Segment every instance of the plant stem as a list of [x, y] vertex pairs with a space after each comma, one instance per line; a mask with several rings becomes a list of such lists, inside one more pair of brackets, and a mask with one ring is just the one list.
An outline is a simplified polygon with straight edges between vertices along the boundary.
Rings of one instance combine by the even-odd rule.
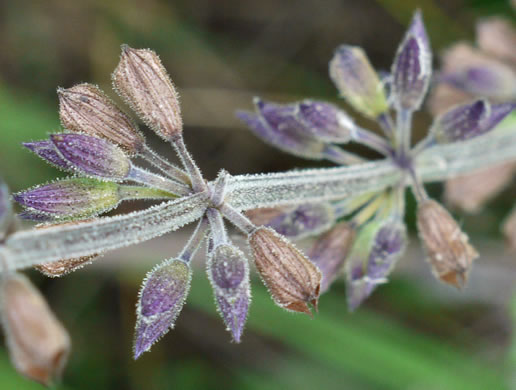
[[143, 184], [147, 186], [170, 192], [177, 195], [183, 196], [188, 194], [192, 191], [186, 186], [161, 176], [145, 170], [137, 166], [131, 165], [131, 167], [127, 179]]
[[184, 141], [182, 137], [178, 137], [171, 140], [171, 142], [181, 160], [184, 167], [189, 174], [192, 186], [195, 192], [204, 192], [207, 188], [206, 182], [205, 182], [200, 170], [186, 148]]
[[357, 126], [353, 130], [353, 135], [352, 137], [353, 141], [363, 144], [387, 157], [392, 156], [393, 152], [392, 148], [384, 138], [378, 136], [372, 132], [366, 129], [361, 128]]
[[182, 170], [173, 164], [167, 161], [155, 152], [145, 143], [143, 149], [140, 153], [141, 157], [142, 157], [148, 162], [157, 168], [167, 176], [172, 179], [185, 184], [190, 184], [190, 179], [188, 175]]
[[187, 243], [181, 252], [178, 257], [186, 262], [190, 262], [193, 257], [200, 246], [205, 237], [208, 226], [208, 222], [207, 222], [206, 218], [202, 218], [199, 222], [195, 230]]

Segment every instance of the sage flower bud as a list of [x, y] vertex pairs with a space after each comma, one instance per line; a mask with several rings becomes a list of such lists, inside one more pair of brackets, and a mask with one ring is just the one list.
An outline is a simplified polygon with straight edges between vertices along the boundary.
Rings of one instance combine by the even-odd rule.
[[66, 89], [58, 89], [58, 93], [60, 105], [59, 109], [60, 117], [62, 124], [67, 130], [78, 133], [82, 133], [106, 139], [115, 144], [130, 155], [134, 155], [141, 151], [145, 143], [145, 139], [131, 119], [124, 113], [96, 86], [85, 83]]
[[257, 269], [276, 304], [285, 309], [312, 315], [307, 303], [311, 303], [317, 308], [322, 275], [318, 268], [299, 251], [293, 244], [270, 228], [266, 227], [259, 227], [248, 237]]
[[284, 106], [255, 99], [255, 103], [257, 108], [257, 114], [241, 111], [237, 112], [237, 117], [245, 123], [255, 135], [265, 142], [286, 152], [300, 157], [312, 159], [322, 159], [325, 146], [323, 142], [306, 135], [299, 129], [303, 126], [292, 114], [292, 110]]
[[352, 46], [342, 45], [336, 51], [333, 58], [330, 62], [329, 67], [330, 76], [338, 89], [342, 97], [344, 97], [354, 109], [366, 116], [375, 119], [381, 114], [387, 111], [388, 105], [384, 89], [382, 84], [377, 74], [371, 65], [365, 53], [361, 48]]
[[340, 222], [327, 232], [318, 238], [308, 252], [308, 257], [318, 267], [322, 274], [322, 278], [320, 290], [321, 294], [327, 291], [339, 274], [352, 246], [355, 236], [355, 230], [346, 222]]
[[353, 247], [347, 267], [347, 279], [348, 305], [351, 310], [355, 310], [364, 300], [370, 296], [377, 286], [386, 282], [389, 275], [404, 252], [406, 247], [406, 228], [403, 222], [393, 216], [384, 220], [374, 220], [365, 225], [360, 231]]
[[304, 126], [300, 127], [307, 135], [325, 142], [340, 143], [348, 143], [351, 137], [351, 131], [356, 127], [352, 119], [348, 114], [331, 104], [323, 102], [310, 100], [305, 100], [295, 105], [298, 111], [298, 115]]
[[182, 121], [178, 99], [178, 95], [169, 77], [158, 56], [154, 51], [147, 49], [134, 49], [123, 44], [120, 61], [112, 76], [114, 87], [119, 94], [154, 132], [166, 140], [172, 140], [182, 135]]
[[55, 134], [50, 136], [51, 141], [61, 154], [74, 169], [84, 174], [116, 181], [121, 181], [125, 179], [129, 173], [131, 164], [129, 159], [120, 148], [109, 142], [103, 139], [91, 136], [80, 134], [66, 133], [68, 134]]
[[500, 122], [516, 108], [516, 104], [513, 103], [491, 104], [485, 99], [479, 99], [474, 102], [456, 106], [436, 118], [430, 130], [438, 143], [447, 143], [467, 140], [482, 135], [496, 127]]
[[14, 199], [23, 206], [29, 208], [29, 211], [36, 214], [41, 214], [55, 218], [79, 218], [97, 215], [112, 209], [116, 207], [120, 200], [117, 184], [86, 178], [73, 178], [58, 181], [48, 184], [42, 185], [26, 191], [15, 194]]
[[417, 222], [419, 234], [427, 253], [429, 263], [435, 276], [444, 282], [459, 288], [463, 287], [467, 281], [468, 274], [474, 259], [478, 257], [478, 252], [468, 243], [468, 238], [448, 212], [438, 203], [433, 200], [429, 199], [419, 203], [417, 214]]
[[418, 110], [427, 92], [432, 70], [431, 61], [431, 50], [420, 12], [418, 11], [414, 16], [411, 24], [403, 41], [399, 47], [392, 68], [392, 94], [395, 104], [398, 108], [410, 110]]
[[61, 156], [57, 150], [52, 142], [48, 140], [43, 140], [41, 141], [29, 142], [23, 143], [23, 147], [24, 146], [33, 152], [48, 163], [60, 169], [67, 171], [73, 171], [73, 169], [69, 162]]
[[0, 179], [0, 243], [4, 239], [11, 223], [12, 217], [12, 207], [10, 199], [9, 192], [7, 185]]
[[180, 259], [170, 259], [160, 264], [148, 273], [142, 285], [139, 295], [136, 312], [137, 316], [134, 345], [134, 358], [136, 359], [140, 357], [142, 353], [148, 351], [155, 342], [174, 327], [174, 323], [182, 308], [190, 287], [191, 275], [191, 270], [189, 265]]
[[485, 169], [466, 175], [455, 177], [446, 181], [445, 186], [444, 197], [447, 203], [470, 213], [478, 212], [487, 201], [495, 196], [509, 184], [516, 171], [516, 163], [512, 162], [508, 162], [491, 168]]
[[296, 240], [321, 233], [329, 229], [335, 223], [335, 217], [333, 208], [328, 203], [319, 203], [317, 204], [305, 204], [294, 206], [249, 210], [246, 214], [255, 225], [263, 225], [271, 227], [278, 233], [291, 239]]
[[18, 274], [8, 274], [0, 283], [2, 306], [1, 315], [6, 337], [6, 342], [11, 362], [20, 373], [33, 380], [48, 386], [56, 378], [60, 376], [66, 364], [70, 349], [70, 339], [68, 333], [54, 315], [43, 297], [24, 275]]
[[231, 333], [235, 342], [239, 343], [247, 317], [250, 300], [250, 294], [249, 269], [247, 261], [244, 255], [239, 249], [232, 245], [228, 244], [222, 244], [217, 246], [214, 250], [210, 252], [207, 264], [207, 271], [214, 293], [218, 309], [228, 329]]
[[516, 209], [514, 209], [510, 214], [505, 221], [503, 225], [503, 232], [509, 247], [512, 251], [516, 251]]

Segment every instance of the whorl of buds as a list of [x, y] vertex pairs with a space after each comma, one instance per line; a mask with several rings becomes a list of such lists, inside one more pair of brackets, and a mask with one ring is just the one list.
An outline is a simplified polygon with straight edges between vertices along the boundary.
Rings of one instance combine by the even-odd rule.
[[320, 289], [321, 294], [328, 290], [331, 285], [339, 275], [352, 246], [355, 236], [355, 230], [346, 222], [340, 222], [327, 232], [318, 238], [308, 252], [308, 256], [311, 261], [316, 264], [322, 274], [321, 288]]
[[6, 337], [6, 343], [12, 363], [19, 372], [31, 379], [48, 386], [54, 379], [59, 378], [67, 361], [70, 348], [70, 339], [66, 330], [56, 318], [43, 297], [24, 275], [18, 274], [8, 274], [0, 283], [2, 309], [1, 314]]
[[51, 141], [60, 153], [74, 169], [84, 174], [115, 181], [121, 181], [125, 179], [129, 173], [131, 165], [130, 160], [120, 148], [110, 142], [103, 139], [83, 134], [64, 133], [62, 134], [55, 134], [50, 136]]
[[374, 69], [371, 65], [363, 49], [357, 47], [342, 45], [336, 51], [333, 58], [330, 62], [329, 67], [330, 76], [335, 84], [340, 93], [349, 103], [355, 109], [364, 115], [375, 119], [381, 114], [387, 111], [388, 105], [383, 85]]
[[136, 359], [144, 352], [150, 350], [151, 346], [173, 327], [176, 319], [182, 308], [190, 287], [191, 275], [191, 270], [189, 265], [180, 259], [172, 259], [163, 262], [148, 273], [142, 285], [140, 292], [136, 310], [137, 318], [134, 343], [134, 358]]
[[244, 255], [239, 249], [232, 245], [228, 244], [221, 244], [210, 252], [207, 264], [207, 271], [214, 293], [218, 309], [228, 329], [231, 333], [235, 342], [239, 343], [247, 317], [250, 300], [250, 292], [249, 269], [247, 261]]
[[147, 49], [134, 49], [123, 44], [120, 61], [112, 76], [114, 87], [117, 91], [148, 126], [157, 134], [166, 140], [172, 140], [182, 135], [182, 121], [178, 99], [178, 95], [169, 77], [158, 56], [154, 51]]
[[317, 204], [304, 204], [296, 206], [291, 206], [272, 208], [253, 209], [246, 212], [247, 215], [255, 225], [262, 225], [271, 227], [280, 234], [294, 240], [300, 239], [321, 233], [327, 230], [334, 224], [335, 220], [334, 209], [328, 204], [322, 202]]
[[42, 214], [57, 219], [70, 219], [97, 215], [112, 209], [118, 205], [120, 198], [117, 184], [88, 178], [74, 178], [56, 181], [52, 183], [39, 186], [34, 188], [14, 195], [14, 199], [23, 206], [27, 208], [33, 214]]
[[0, 243], [4, 239], [8, 229], [11, 223], [12, 213], [12, 207], [10, 199], [9, 192], [7, 185], [0, 179]]
[[249, 235], [249, 241], [257, 269], [274, 300], [279, 306], [288, 310], [304, 313], [311, 315], [307, 302], [313, 304], [316, 309], [320, 291], [320, 286], [322, 275], [318, 268], [297, 249], [293, 244], [270, 228], [266, 227], [259, 227]]
[[58, 89], [58, 93], [60, 105], [60, 117], [63, 127], [72, 132], [82, 133], [106, 139], [117, 145], [130, 155], [134, 155], [141, 151], [145, 143], [145, 139], [131, 119], [117, 107], [113, 101], [105, 95], [103, 91], [95, 85], [84, 83], [72, 87], [67, 89]]
[[411, 24], [403, 41], [399, 47], [392, 68], [392, 92], [395, 103], [399, 108], [411, 110], [415, 110], [419, 108], [427, 91], [432, 71], [431, 62], [431, 50], [420, 12], [416, 12]]
[[469, 271], [472, 265], [473, 260], [478, 257], [477, 251], [469, 244], [467, 235], [463, 233], [456, 222], [447, 211], [447, 210], [434, 200], [429, 199], [421, 202], [418, 207], [417, 216], [417, 222], [419, 234], [427, 253], [429, 262], [432, 268], [434, 275], [442, 281], [458, 288], [463, 287], [467, 281]]

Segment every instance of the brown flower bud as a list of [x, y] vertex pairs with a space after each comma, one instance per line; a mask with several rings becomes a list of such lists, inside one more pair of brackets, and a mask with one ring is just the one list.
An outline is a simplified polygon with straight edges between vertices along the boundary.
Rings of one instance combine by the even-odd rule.
[[508, 218], [505, 221], [503, 225], [503, 232], [506, 238], [508, 246], [512, 251], [516, 251], [516, 209], [514, 209], [510, 214]]
[[12, 363], [19, 372], [29, 378], [48, 386], [54, 378], [59, 377], [67, 361], [70, 348], [70, 339], [68, 333], [54, 315], [43, 297], [24, 275], [18, 274], [10, 274], [3, 279], [0, 286], [2, 301], [2, 318], [6, 336], [6, 342]]
[[516, 55], [514, 48], [516, 45], [516, 31], [510, 21], [506, 19], [495, 17], [481, 21], [477, 25], [477, 42], [480, 49], [501, 59], [511, 61], [516, 63]]
[[426, 249], [430, 265], [435, 276], [444, 282], [459, 288], [463, 287], [467, 281], [468, 273], [471, 267], [473, 260], [478, 257], [477, 251], [469, 244], [467, 235], [463, 233], [458, 225], [444, 207], [434, 200], [429, 199], [420, 203], [418, 207], [417, 218], [417, 223], [420, 237]]
[[322, 275], [318, 268], [297, 249], [293, 244], [270, 228], [266, 227], [259, 227], [248, 237], [257, 269], [274, 300], [279, 306], [288, 310], [300, 312], [312, 315], [307, 303], [312, 303], [316, 309], [319, 296]]
[[144, 146], [145, 139], [131, 119], [117, 107], [113, 101], [109, 98], [96, 86], [85, 83], [66, 89], [58, 89], [58, 93], [60, 105], [60, 118], [63, 126], [70, 131], [82, 133], [103, 138], [112, 142], [119, 146], [129, 154], [134, 155], [141, 151]]
[[447, 180], [445, 186], [445, 191], [444, 195], [447, 203], [460, 208], [468, 212], [478, 212], [485, 203], [490, 199], [495, 196], [509, 184], [516, 170], [516, 164], [513, 162], [508, 162], [498, 166], [484, 169], [474, 173]]
[[[90, 264], [99, 257], [101, 256], [101, 253], [97, 253], [90, 255], [77, 258], [67, 259], [63, 259], [52, 262], [33, 266], [36, 269], [48, 277], [58, 277], [66, 275], [83, 267]], [[89, 221], [91, 220], [85, 220], [80, 222], [68, 222], [59, 224], [37, 225], [35, 229], [44, 229], [50, 227], [60, 226], [75, 225]]]
[[123, 44], [120, 61], [112, 76], [115, 89], [150, 128], [165, 140], [169, 140], [179, 137], [182, 131], [182, 122], [177, 93], [165, 69], [156, 53], [148, 49], [134, 49]]

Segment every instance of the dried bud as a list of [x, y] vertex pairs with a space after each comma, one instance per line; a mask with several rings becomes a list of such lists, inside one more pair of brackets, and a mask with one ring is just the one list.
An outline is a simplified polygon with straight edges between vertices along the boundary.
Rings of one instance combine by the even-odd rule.
[[136, 359], [144, 352], [148, 351], [154, 343], [171, 329], [174, 325], [176, 319], [182, 308], [190, 287], [191, 275], [191, 270], [189, 265], [180, 259], [170, 259], [157, 266], [147, 274], [140, 291], [136, 312], [137, 316], [134, 345], [134, 358]]
[[[89, 256], [85, 256], [77, 258], [68, 259], [64, 259], [34, 266], [35, 270], [36, 269], [48, 277], [60, 277], [80, 269], [87, 265], [91, 264], [95, 260], [102, 254], [96, 253]], [[89, 222], [89, 220], [85, 220], [80, 222], [69, 222], [51, 225], [49, 224], [36, 226], [36, 229], [44, 229], [57, 226], [65, 226], [76, 225], [82, 223]]]
[[7, 186], [0, 178], [0, 243], [4, 239], [6, 235], [12, 220], [12, 205], [10, 200], [9, 191]]
[[85, 83], [80, 84], [68, 89], [58, 89], [58, 93], [60, 104], [60, 116], [62, 124], [66, 129], [73, 132], [82, 133], [106, 139], [117, 145], [127, 153], [131, 155], [137, 154], [143, 148], [145, 140], [143, 136], [129, 117], [124, 113], [96, 86]]
[[34, 214], [41, 214], [58, 219], [63, 218], [80, 218], [97, 215], [112, 209], [116, 207], [120, 200], [117, 184], [86, 178], [73, 178], [57, 181], [52, 183], [39, 186], [27, 191], [18, 193], [14, 195], [14, 199], [23, 206], [29, 208], [29, 211]]
[[67, 361], [70, 348], [70, 339], [68, 333], [54, 315], [43, 297], [24, 275], [18, 274], [8, 274], [0, 284], [0, 296], [2, 300], [2, 318], [5, 331], [7, 346], [12, 363], [19, 372], [31, 379], [48, 386], [56, 378], [60, 376]]
[[69, 133], [71, 134], [55, 134], [50, 136], [51, 141], [61, 154], [74, 169], [84, 174], [116, 181], [120, 181], [125, 179], [129, 173], [131, 164], [129, 159], [120, 148], [109, 142], [103, 139], [86, 135]]
[[388, 105], [383, 86], [377, 74], [371, 65], [365, 53], [361, 48], [343, 45], [337, 49], [333, 58], [330, 62], [329, 69], [331, 77], [342, 97], [346, 98], [353, 108], [360, 112], [364, 115], [375, 119], [381, 114], [387, 111]]
[[398, 260], [404, 252], [406, 247], [406, 226], [397, 218], [391, 217], [384, 220], [374, 220], [370, 222], [361, 229], [358, 235], [347, 265], [347, 277], [348, 305], [351, 310], [355, 310], [364, 300], [370, 296], [377, 286], [386, 282], [388, 276], [394, 268]]
[[511, 112], [516, 108], [516, 104], [509, 103], [497, 104], [491, 105], [486, 99], [479, 99], [474, 102], [456, 106], [436, 118], [430, 130], [438, 143], [447, 143], [467, 140], [481, 135], [493, 129]]
[[392, 93], [396, 106], [403, 109], [411, 110], [415, 110], [419, 108], [426, 94], [428, 87], [432, 71], [431, 61], [431, 50], [420, 12], [418, 11], [414, 16], [411, 24], [403, 41], [399, 47], [392, 68]]
[[516, 54], [514, 51], [514, 47], [516, 47], [516, 32], [511, 23], [507, 20], [499, 18], [489, 18], [491, 19], [484, 20], [477, 24], [477, 41], [478, 45], [482, 50], [495, 56], [501, 59], [511, 61], [516, 64]]
[[22, 144], [27, 148], [33, 152], [48, 163], [60, 169], [68, 171], [73, 171], [73, 168], [67, 160], [63, 158], [57, 150], [52, 142], [48, 140], [42, 140], [44, 141], [27, 142]]
[[434, 275], [442, 281], [458, 288], [463, 287], [467, 281], [469, 271], [472, 265], [473, 260], [478, 257], [478, 252], [469, 244], [467, 235], [462, 232], [460, 228], [456, 222], [444, 208], [437, 202], [429, 199], [424, 201], [419, 204], [417, 214], [417, 223], [420, 237], [426, 249], [429, 261]]
[[239, 249], [232, 245], [228, 244], [221, 244], [210, 253], [207, 264], [207, 272], [214, 292], [217, 305], [225, 324], [232, 335], [235, 342], [239, 343], [247, 317], [250, 300], [250, 294], [249, 269], [247, 261], [244, 255]]
[[495, 196], [505, 188], [512, 179], [516, 169], [516, 164], [513, 162], [509, 162], [490, 168], [481, 170], [474, 173], [453, 178], [446, 181], [444, 195], [446, 202], [465, 211], [472, 213], [478, 212], [487, 201]]
[[270, 228], [264, 227], [259, 227], [248, 237], [257, 269], [274, 300], [279, 306], [289, 310], [304, 313], [311, 315], [307, 302], [311, 303], [317, 308], [322, 275], [318, 268], [299, 251], [293, 244]]
[[300, 157], [312, 159], [320, 159], [324, 158], [323, 152], [325, 147], [324, 143], [309, 136], [299, 129], [303, 127], [296, 118], [292, 115], [292, 109], [287, 106], [278, 105], [273, 103], [266, 103], [256, 98], [255, 103], [257, 107], [257, 114], [241, 111], [237, 113], [237, 117], [248, 125], [251, 131], [265, 142], [286, 152]]
[[120, 61], [112, 76], [114, 86], [117, 91], [149, 127], [160, 136], [166, 140], [170, 140], [181, 136], [182, 130], [182, 122], [177, 92], [159, 58], [155, 52], [148, 49], [134, 49], [123, 44]]
[[333, 208], [328, 203], [321, 203], [317, 204], [304, 204], [296, 206], [288, 206], [273, 208], [257, 209], [251, 210], [246, 213], [255, 225], [264, 225], [273, 228], [276, 232], [289, 238], [295, 240], [301, 239], [310, 236], [319, 234], [329, 229], [335, 223], [335, 217]]
[[317, 239], [308, 253], [308, 256], [313, 263], [315, 263], [322, 273], [322, 278], [320, 292], [324, 293], [330, 286], [338, 276], [352, 246], [355, 236], [355, 230], [346, 222], [340, 222], [334, 226], [331, 230], [327, 232]]
[[516, 251], [516, 209], [513, 209], [508, 218], [505, 221], [503, 225], [503, 232], [509, 247], [512, 251]]

